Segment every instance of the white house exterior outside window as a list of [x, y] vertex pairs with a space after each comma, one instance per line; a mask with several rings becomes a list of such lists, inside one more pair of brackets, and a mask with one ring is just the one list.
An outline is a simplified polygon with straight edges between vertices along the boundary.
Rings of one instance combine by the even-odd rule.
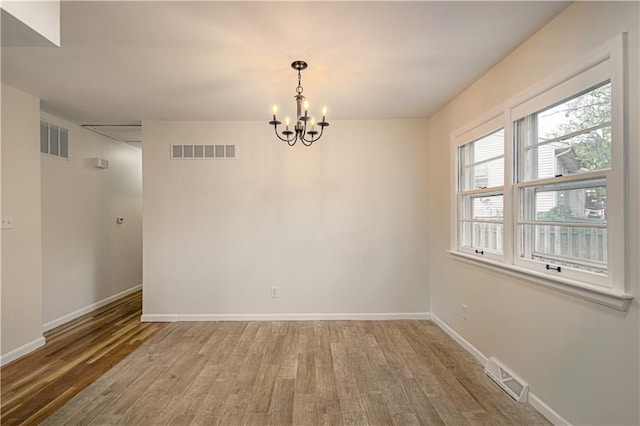
[[489, 267], [619, 309], [626, 309], [632, 297], [626, 293], [624, 255], [624, 142], [624, 37], [620, 36], [568, 69], [515, 97], [480, 120], [452, 134], [452, 145], [455, 170], [451, 253], [458, 259]]

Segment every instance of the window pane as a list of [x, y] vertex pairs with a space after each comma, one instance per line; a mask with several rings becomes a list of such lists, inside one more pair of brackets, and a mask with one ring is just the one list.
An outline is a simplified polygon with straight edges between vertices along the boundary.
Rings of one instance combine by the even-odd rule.
[[498, 253], [502, 253], [503, 249], [503, 223], [489, 223], [465, 222], [462, 226], [462, 245], [469, 248], [486, 250]]
[[461, 182], [460, 186], [461, 190], [471, 190], [475, 189], [502, 186], [504, 182], [504, 128], [465, 145], [460, 148], [461, 170]]
[[543, 111], [537, 113], [537, 133], [538, 137], [536, 143], [555, 138], [611, 121], [611, 84], [608, 83], [595, 89]]
[[493, 133], [469, 144], [470, 150], [470, 154], [468, 164], [472, 164], [491, 158], [503, 155], [504, 151], [504, 129], [501, 129]]
[[473, 195], [473, 196], [464, 196], [464, 209], [463, 216], [465, 219], [480, 220], [497, 220], [502, 221], [503, 217], [503, 195]]
[[[546, 225], [523, 225], [524, 242], [531, 241], [533, 250], [530, 255], [523, 255], [531, 259], [570, 267], [582, 270], [606, 274], [607, 252], [607, 230], [602, 228], [581, 227]], [[523, 249], [523, 253], [527, 251]]]
[[482, 188], [488, 188], [502, 186], [504, 182], [504, 158], [500, 158], [488, 162], [473, 166], [469, 166], [465, 168], [465, 172], [464, 181], [466, 185], [463, 188], [463, 190], [470, 190]]
[[540, 179], [552, 177], [559, 175], [569, 175], [604, 169], [611, 167], [611, 127], [605, 127], [588, 132], [576, 135], [568, 139], [538, 146], [527, 150], [525, 163], [526, 173], [526, 180]]
[[574, 182], [563, 184], [524, 188], [521, 193], [524, 208], [521, 214], [521, 219], [551, 222], [565, 222], [584, 223], [588, 222], [606, 224], [607, 220], [606, 210], [607, 204], [607, 188], [603, 179]]

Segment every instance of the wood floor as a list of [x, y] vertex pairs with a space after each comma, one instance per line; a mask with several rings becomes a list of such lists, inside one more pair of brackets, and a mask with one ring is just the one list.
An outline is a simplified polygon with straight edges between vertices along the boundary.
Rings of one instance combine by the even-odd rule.
[[[182, 425], [290, 425], [340, 424], [383, 425], [550, 424], [529, 405], [516, 403], [486, 377], [480, 364], [430, 321], [311, 321], [306, 322], [225, 322], [168, 324], [126, 358], [44, 421], [44, 425], [83, 424], [154, 425], [159, 424]], [[62, 396], [68, 388], [61, 386], [49, 391]]]
[[25, 424], [37, 424], [63, 405], [79, 392], [92, 383], [163, 327], [165, 324], [140, 323], [142, 297], [140, 291], [46, 333], [46, 345], [30, 354], [5, 366], [0, 369], [1, 397], [1, 413], [0, 417], [2, 425]]

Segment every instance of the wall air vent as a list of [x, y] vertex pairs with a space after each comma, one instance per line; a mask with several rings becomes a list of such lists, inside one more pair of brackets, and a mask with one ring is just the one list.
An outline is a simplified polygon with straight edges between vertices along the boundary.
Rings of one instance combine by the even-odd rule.
[[69, 158], [68, 129], [44, 121], [40, 121], [40, 153], [47, 155], [67, 159]]
[[236, 145], [171, 145], [170, 156], [171, 154], [171, 159], [179, 160], [188, 159], [236, 159]]
[[494, 358], [490, 357], [485, 367], [485, 373], [514, 399], [519, 402], [527, 402], [528, 398], [529, 385], [508, 370]]

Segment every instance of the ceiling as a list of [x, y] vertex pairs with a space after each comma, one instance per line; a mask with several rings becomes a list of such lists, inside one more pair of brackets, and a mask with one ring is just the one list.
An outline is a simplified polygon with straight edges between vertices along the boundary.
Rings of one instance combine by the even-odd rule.
[[329, 108], [328, 119], [376, 119], [428, 117], [570, 4], [556, 1], [440, 2], [298, 2], [74, 1], [61, 3], [61, 47], [2, 47], [2, 81], [41, 98], [43, 110], [78, 124], [136, 124], [143, 120], [270, 120], [271, 104], [278, 103], [283, 114], [293, 114], [297, 76], [290, 63], [299, 59], [309, 62], [309, 68], [302, 73], [302, 84], [313, 114], [326, 104]]

